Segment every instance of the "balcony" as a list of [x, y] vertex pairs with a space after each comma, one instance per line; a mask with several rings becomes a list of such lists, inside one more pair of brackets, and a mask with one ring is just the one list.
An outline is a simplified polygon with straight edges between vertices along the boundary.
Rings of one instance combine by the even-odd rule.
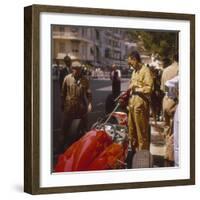
[[63, 32], [55, 31], [52, 33], [53, 39], [60, 39], [73, 40], [77, 40], [89, 43], [93, 42], [91, 39], [84, 37], [83, 38], [79, 32]]

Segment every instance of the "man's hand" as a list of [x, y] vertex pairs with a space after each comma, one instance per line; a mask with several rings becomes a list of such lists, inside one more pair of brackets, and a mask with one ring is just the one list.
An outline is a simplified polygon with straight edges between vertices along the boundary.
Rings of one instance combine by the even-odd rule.
[[88, 105], [88, 113], [92, 111], [92, 104], [90, 102]]
[[130, 96], [130, 91], [132, 90], [128, 89], [127, 91], [122, 93], [120, 96], [118, 101], [121, 106], [124, 107], [128, 105], [128, 101]]
[[137, 86], [133, 85], [135, 84], [130, 84], [128, 89], [132, 91], [133, 92], [135, 92], [135, 90]]

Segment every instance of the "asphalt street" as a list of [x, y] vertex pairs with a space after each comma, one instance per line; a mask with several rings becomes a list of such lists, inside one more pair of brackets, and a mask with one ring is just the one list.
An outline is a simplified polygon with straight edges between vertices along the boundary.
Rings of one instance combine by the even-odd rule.
[[[90, 81], [91, 91], [92, 89], [93, 103], [93, 108], [91, 114], [90, 112], [88, 118], [89, 123], [88, 127], [90, 127], [100, 116], [104, 115], [105, 111], [105, 101], [107, 97], [112, 91], [111, 80], [107, 79], [94, 79]], [[58, 130], [61, 128], [62, 115], [61, 108], [60, 95], [60, 91], [59, 84], [57, 80], [54, 80], [53, 84], [52, 97], [53, 95], [52, 110], [53, 131]], [[123, 91], [127, 89], [129, 80], [125, 79], [123, 79], [121, 85], [121, 90]]]

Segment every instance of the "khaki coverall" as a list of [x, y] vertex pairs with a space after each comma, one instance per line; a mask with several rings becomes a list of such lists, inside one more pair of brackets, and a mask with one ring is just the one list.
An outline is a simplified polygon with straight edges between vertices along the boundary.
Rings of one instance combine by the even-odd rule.
[[134, 70], [132, 74], [130, 86], [132, 89], [131, 96], [129, 100], [129, 106], [128, 104], [129, 110], [128, 124], [129, 126], [129, 136], [132, 148], [135, 152], [136, 148], [138, 150], [146, 149], [147, 151], [149, 148], [149, 138], [148, 134], [149, 120], [149, 105], [150, 95], [152, 91], [153, 83], [153, 79], [149, 69], [145, 66], [143, 65], [140, 69], [136, 70]]
[[62, 103], [62, 107], [64, 107], [64, 115], [62, 124], [63, 136], [68, 139], [67, 143], [71, 143], [68, 132], [72, 122], [75, 119], [81, 119], [83, 123], [82, 123], [84, 127], [82, 128], [87, 131], [87, 116], [88, 102], [91, 102], [92, 98], [92, 96], [88, 79], [84, 76], [83, 76], [77, 80], [75, 78], [73, 75], [74, 74], [70, 74], [65, 77], [65, 78], [62, 85], [61, 98]]
[[[166, 134], [168, 135], [172, 135], [172, 124], [173, 116], [175, 112], [177, 104], [173, 99], [165, 95], [163, 99], [163, 111], [165, 122], [165, 126], [167, 127], [165, 131]], [[173, 62], [171, 65], [164, 69], [161, 79], [161, 89], [163, 92], [167, 92], [165, 85], [165, 83], [169, 80], [173, 79], [174, 77], [178, 75], [179, 69], [178, 63], [177, 62]]]

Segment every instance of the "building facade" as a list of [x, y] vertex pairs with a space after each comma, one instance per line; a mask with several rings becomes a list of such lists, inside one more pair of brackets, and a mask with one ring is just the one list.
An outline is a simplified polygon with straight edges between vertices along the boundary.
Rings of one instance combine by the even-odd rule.
[[122, 29], [114, 28], [85, 27], [69, 26], [54, 25], [52, 28], [52, 44], [53, 46], [52, 51], [53, 63], [57, 58], [62, 65], [64, 56], [68, 55], [74, 60], [78, 60], [86, 64], [96, 67], [109, 67], [114, 63], [123, 68], [127, 67], [127, 63], [126, 59], [130, 50], [135, 44], [130, 45], [130, 42], [127, 42], [126, 37], [126, 31]]

